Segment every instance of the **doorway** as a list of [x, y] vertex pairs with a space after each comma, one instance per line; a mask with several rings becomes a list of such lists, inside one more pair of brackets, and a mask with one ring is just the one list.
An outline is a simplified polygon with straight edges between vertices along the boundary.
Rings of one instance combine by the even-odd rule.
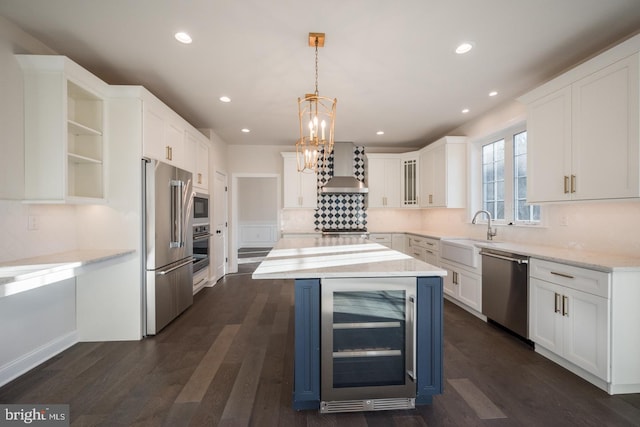
[[239, 264], [260, 262], [268, 252], [279, 239], [280, 209], [280, 174], [238, 174], [233, 176], [232, 195], [233, 202], [232, 241], [231, 249], [232, 259], [232, 270], [237, 273]]
[[227, 175], [216, 170], [214, 182], [213, 227], [213, 248], [214, 284], [228, 272], [229, 267], [228, 246], [227, 244], [228, 238], [227, 194]]

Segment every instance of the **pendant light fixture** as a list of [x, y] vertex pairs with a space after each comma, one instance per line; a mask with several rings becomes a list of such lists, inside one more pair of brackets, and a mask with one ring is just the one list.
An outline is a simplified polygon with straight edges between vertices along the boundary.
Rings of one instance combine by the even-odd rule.
[[315, 48], [315, 93], [307, 94], [302, 98], [298, 98], [300, 137], [296, 143], [297, 168], [299, 172], [317, 172], [319, 158], [323, 156], [323, 165], [326, 165], [326, 159], [333, 150], [334, 138], [334, 125], [337, 99], [320, 96], [318, 89], [318, 48], [324, 46], [325, 33], [309, 33], [309, 46]]

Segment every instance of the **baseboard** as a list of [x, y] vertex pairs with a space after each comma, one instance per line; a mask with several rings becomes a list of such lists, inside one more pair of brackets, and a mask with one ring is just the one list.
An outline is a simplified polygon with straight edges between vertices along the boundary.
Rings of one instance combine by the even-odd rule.
[[79, 342], [77, 331], [73, 331], [49, 342], [14, 360], [0, 367], [0, 386], [4, 385], [46, 361], [75, 344]]
[[450, 302], [456, 305], [485, 322], [487, 322], [487, 317], [481, 313], [461, 302], [453, 297], [450, 296], [446, 294], [444, 294], [444, 298]]

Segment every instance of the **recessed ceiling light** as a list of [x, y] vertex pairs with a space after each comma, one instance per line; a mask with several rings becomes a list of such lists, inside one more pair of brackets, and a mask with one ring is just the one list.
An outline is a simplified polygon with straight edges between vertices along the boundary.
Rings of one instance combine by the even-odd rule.
[[473, 44], [469, 42], [463, 42], [456, 48], [455, 52], [458, 54], [464, 54], [468, 52], [473, 48]]
[[463, 109], [461, 112], [464, 114], [468, 113], [470, 110], [467, 108]]
[[244, 128], [240, 130], [244, 133], [249, 133], [250, 131], [250, 129], [246, 128]]
[[499, 93], [496, 91], [491, 91], [489, 94], [490, 97], [493, 97], [497, 95]]
[[230, 98], [227, 96], [222, 96], [218, 99], [222, 102], [227, 103], [231, 102], [231, 98]]
[[379, 135], [384, 135], [384, 131], [380, 130], [381, 131], [377, 131], [376, 134]]
[[185, 32], [177, 32], [174, 37], [180, 42], [185, 44], [189, 44], [192, 43], [192, 39], [190, 35]]

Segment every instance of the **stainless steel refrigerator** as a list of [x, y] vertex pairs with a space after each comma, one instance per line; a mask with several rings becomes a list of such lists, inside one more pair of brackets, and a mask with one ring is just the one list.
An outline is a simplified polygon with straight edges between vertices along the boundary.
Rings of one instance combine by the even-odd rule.
[[144, 306], [143, 326], [146, 336], [156, 334], [193, 303], [193, 263], [192, 218], [193, 195], [192, 188], [192, 173], [156, 160], [143, 159], [143, 200], [144, 204], [143, 227], [144, 232], [143, 241], [146, 253], [143, 271], [146, 275], [143, 290], [143, 302]]

